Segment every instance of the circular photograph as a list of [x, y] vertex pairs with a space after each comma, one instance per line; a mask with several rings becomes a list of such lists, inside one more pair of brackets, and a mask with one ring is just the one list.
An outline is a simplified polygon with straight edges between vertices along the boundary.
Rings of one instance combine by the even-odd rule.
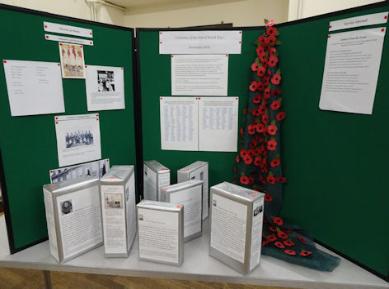
[[62, 202], [61, 207], [62, 214], [68, 214], [72, 212], [73, 210], [72, 202], [73, 201], [70, 200]]

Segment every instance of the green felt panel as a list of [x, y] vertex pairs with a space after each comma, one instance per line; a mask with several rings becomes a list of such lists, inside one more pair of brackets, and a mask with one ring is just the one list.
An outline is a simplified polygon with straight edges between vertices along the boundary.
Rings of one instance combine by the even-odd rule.
[[[93, 29], [94, 35], [94, 46], [84, 46], [85, 63], [91, 65], [124, 66], [125, 92], [125, 98], [126, 106], [125, 110], [100, 111], [100, 122], [102, 158], [110, 158], [111, 165], [120, 164], [135, 164], [135, 145], [133, 107], [132, 35], [131, 30], [86, 23], [4, 9], [0, 9], [0, 24], [2, 32], [2, 40], [0, 48], [0, 59], [45, 61], [54, 62], [60, 62], [58, 42], [44, 40], [43, 21], [48, 21]], [[46, 115], [11, 117], [4, 73], [3, 64], [0, 68], [0, 146], [3, 157], [3, 162], [8, 198], [8, 203], [13, 232], [14, 249], [17, 250], [47, 237], [47, 232], [43, 199], [42, 185], [50, 182], [48, 170], [58, 168], [57, 148], [54, 121], [54, 114]], [[63, 86], [66, 114], [87, 114], [85, 81], [78, 79], [63, 79]]]
[[[389, 227], [386, 223], [389, 219], [389, 196], [385, 180], [387, 173], [389, 137], [386, 133], [387, 119], [389, 112], [389, 100], [386, 96], [389, 89], [389, 54], [389, 42], [385, 41], [373, 115], [366, 115], [321, 111], [319, 107], [319, 103], [324, 65], [329, 21], [354, 16], [389, 10], [387, 3], [346, 13], [314, 18], [299, 22], [280, 25], [280, 64], [283, 74], [284, 107], [287, 113], [287, 118], [282, 129], [282, 149], [285, 171], [289, 183], [285, 186], [283, 215], [292, 222], [304, 228], [316, 239], [382, 275], [388, 275], [389, 269]], [[176, 170], [196, 160], [208, 161], [210, 165], [210, 185], [232, 180], [232, 168], [235, 153], [161, 151], [159, 100], [159, 96], [171, 96], [171, 80], [170, 55], [159, 55], [159, 30], [140, 30], [139, 36], [142, 100], [143, 146], [145, 160], [156, 159], [172, 170], [172, 182], [176, 182]], [[255, 41], [264, 29], [259, 27], [255, 29], [243, 29], [242, 55], [230, 55], [228, 96], [240, 96], [240, 114], [247, 100], [250, 75], [250, 65], [255, 57]]]

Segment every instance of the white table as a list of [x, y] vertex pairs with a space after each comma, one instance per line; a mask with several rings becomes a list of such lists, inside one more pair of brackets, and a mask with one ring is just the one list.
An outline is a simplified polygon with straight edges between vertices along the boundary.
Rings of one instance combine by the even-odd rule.
[[[356, 288], [360, 289], [377, 288], [389, 288], [389, 284], [383, 280], [354, 264], [342, 258], [339, 266], [332, 272], [321, 272], [294, 265], [266, 256], [262, 256], [260, 265], [251, 273], [247, 275], [241, 275], [208, 255], [209, 237], [207, 226], [205, 224], [203, 236], [185, 244], [184, 264], [180, 267], [165, 265], [142, 261], [138, 260], [138, 244], [136, 240], [128, 258], [104, 258], [103, 247], [98, 248], [64, 264], [59, 264], [50, 256], [48, 242], [41, 243], [18, 253], [0, 258], [0, 266], [6, 267], [42, 270], [47, 272], [52, 271], [57, 271], [114, 275], [137, 277], [164, 278], [206, 281], [236, 283], [298, 288], [307, 288], [312, 289], [321, 288], [325, 289], [334, 288]], [[50, 278], [46, 275], [50, 284]]]

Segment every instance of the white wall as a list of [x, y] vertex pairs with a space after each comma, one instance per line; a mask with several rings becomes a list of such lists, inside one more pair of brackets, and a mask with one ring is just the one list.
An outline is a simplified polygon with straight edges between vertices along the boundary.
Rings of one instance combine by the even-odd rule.
[[130, 27], [181, 27], [205, 25], [220, 24], [221, 22], [228, 23], [232, 23], [236, 26], [254, 26], [263, 25], [265, 18], [269, 19], [273, 19], [278, 23], [287, 21], [288, 7], [288, 0], [244, 0], [229, 3], [177, 9], [170, 7], [170, 9], [145, 13], [137, 12], [132, 14], [130, 10], [124, 17], [124, 25]]
[[[0, 3], [22, 7], [62, 15], [78, 18], [90, 20], [92, 19], [89, 7], [84, 0], [0, 0]], [[97, 12], [97, 21], [111, 24], [122, 25], [123, 23], [123, 12], [117, 9], [109, 7], [102, 7], [100, 6]]]
[[381, 2], [383, 0], [289, 0], [289, 14], [288, 18], [290, 21], [298, 19], [327, 13], [331, 12], [350, 8], [369, 4], [377, 2]]

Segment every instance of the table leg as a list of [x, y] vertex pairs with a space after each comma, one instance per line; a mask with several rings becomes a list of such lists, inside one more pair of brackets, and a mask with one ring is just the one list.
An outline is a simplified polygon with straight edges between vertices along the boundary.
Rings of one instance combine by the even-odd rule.
[[52, 287], [51, 276], [50, 271], [43, 270], [45, 271], [43, 271], [44, 279], [45, 289], [52, 289]]

